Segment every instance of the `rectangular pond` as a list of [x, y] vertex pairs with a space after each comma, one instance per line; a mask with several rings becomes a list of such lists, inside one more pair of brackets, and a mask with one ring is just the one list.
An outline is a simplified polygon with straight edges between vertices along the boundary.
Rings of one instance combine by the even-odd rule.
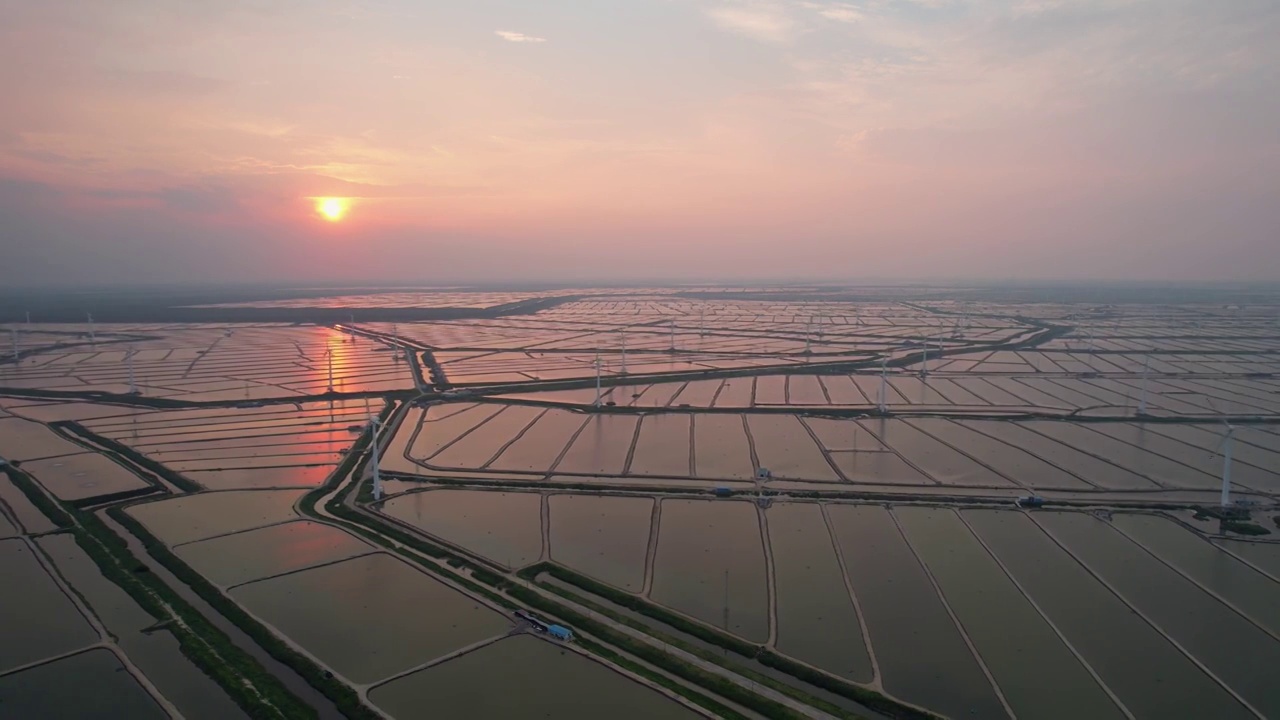
[[905, 535], [938, 584], [946, 600], [1018, 718], [1043, 718], [1047, 720], [1073, 720], [1080, 718], [1121, 720], [1125, 716], [1062, 640], [951, 509], [915, 507], [901, 507], [894, 510]]
[[128, 718], [132, 720], [167, 720], [169, 715], [129, 672], [111, 651], [100, 648], [77, 654], [0, 678], [0, 698], [3, 702], [5, 716], [12, 718], [73, 718], [85, 720], [110, 720], [114, 718]]
[[1268, 635], [1197, 586], [1145, 552], [1137, 545], [1102, 521], [1083, 513], [1038, 513], [1035, 517], [1040, 525], [1097, 574], [1129, 603], [1266, 716], [1280, 715], [1280, 689], [1270, 668], [1280, 667], [1280, 641]]
[[778, 632], [777, 647], [780, 652], [837, 675], [862, 683], [870, 682], [873, 674], [857, 613], [845, 582], [844, 572], [838, 558], [820, 506], [815, 503], [776, 503], [765, 512], [775, 571]]
[[171, 547], [178, 544], [277, 523], [296, 518], [293, 506], [305, 492], [300, 490], [264, 490], [248, 491], [207, 492], [129, 506], [127, 511], [151, 532]]
[[0, 593], [0, 617], [7, 618], [0, 626], [0, 672], [75, 650], [98, 642], [99, 636], [68, 596], [61, 590], [36, 557], [32, 548], [19, 538], [0, 541], [0, 586], [6, 589]]
[[710, 413], [692, 415], [694, 434], [694, 468], [696, 477], [708, 479], [752, 479], [755, 474], [755, 467], [742, 416], [735, 414]]
[[643, 416], [627, 474], [671, 477], [690, 477], [692, 444], [690, 415], [682, 413], [660, 413]]
[[760, 466], [766, 468], [777, 478], [809, 480], [823, 482], [837, 482], [841, 479], [825, 456], [813, 437], [797, 416], [776, 414], [748, 414], [747, 423], [752, 442]]
[[577, 652], [527, 634], [510, 637], [375, 688], [369, 696], [374, 704], [396, 718], [420, 717], [425, 707], [442, 718], [501, 718], [505, 720], [541, 720], [548, 717], [569, 720], [649, 720], [653, 719], [692, 720], [703, 716], [681, 704]]
[[341, 529], [308, 520], [299, 520], [182, 545], [175, 549], [176, 554], [214, 584], [229, 586], [374, 551], [374, 547]]
[[637, 417], [621, 415], [593, 414], [586, 419], [586, 423], [573, 441], [556, 466], [556, 472], [598, 475], [622, 475], [629, 457], [639, 421]]
[[867, 624], [870, 643], [882, 674], [881, 683], [890, 694], [952, 717], [998, 718], [1007, 716], [992, 687], [969, 650], [916, 557], [901, 534], [888, 510], [880, 506], [829, 504], [827, 509], [853, 588]]
[[542, 556], [543, 540], [541, 509], [543, 496], [539, 493], [438, 489], [394, 497], [384, 503], [381, 509], [383, 513], [420, 529], [429, 534], [468, 550], [505, 567], [516, 568], [536, 562]]
[[584, 574], [631, 592], [639, 592], [643, 587], [655, 500], [647, 497], [629, 497], [556, 494], [549, 497], [550, 537], [550, 555], [553, 560]]
[[378, 553], [239, 586], [229, 593], [235, 600], [302, 646], [339, 674], [355, 683], [371, 683], [493, 636], [504, 634], [511, 627], [506, 617], [425, 574], [390, 554]]
[[754, 642], [764, 642], [769, 636], [769, 602], [763, 542], [756, 505], [743, 501], [664, 499], [661, 503], [659, 537], [651, 597], [654, 601]]

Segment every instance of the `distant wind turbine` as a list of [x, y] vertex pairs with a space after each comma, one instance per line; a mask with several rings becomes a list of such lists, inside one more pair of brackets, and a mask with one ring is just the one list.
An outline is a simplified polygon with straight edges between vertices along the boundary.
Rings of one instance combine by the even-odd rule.
[[1236, 429], [1230, 423], [1224, 420], [1224, 431], [1223, 438], [1218, 448], [1223, 458], [1222, 479], [1220, 499], [1221, 507], [1226, 508], [1230, 506], [1232, 447], [1233, 436]]
[[126, 353], [126, 361], [128, 374], [129, 390], [129, 395], [139, 395], [140, 393], [135, 381], [134, 364], [134, 356], [136, 351], [131, 345]]
[[1145, 358], [1142, 376], [1140, 401], [1138, 411], [1138, 415], [1144, 416], [1147, 415], [1148, 385], [1148, 380], [1150, 361], [1150, 357], [1148, 354]]
[[878, 396], [878, 408], [881, 415], [887, 414], [887, 357], [882, 358], [881, 373], [881, 381]]
[[372, 486], [373, 497], [376, 502], [382, 499], [383, 491], [380, 476], [379, 464], [380, 462], [378, 442], [378, 435], [380, 423], [376, 415], [370, 414], [369, 418], [371, 437]]
[[598, 349], [595, 355], [594, 363], [595, 373], [595, 398], [592, 406], [598, 408], [601, 404], [601, 361]]

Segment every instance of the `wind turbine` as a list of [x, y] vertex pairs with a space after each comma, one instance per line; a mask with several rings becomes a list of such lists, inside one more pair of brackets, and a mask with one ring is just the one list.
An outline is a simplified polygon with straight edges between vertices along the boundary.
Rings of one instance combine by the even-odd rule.
[[333, 382], [333, 365], [332, 348], [326, 348], [325, 355], [327, 360], [328, 380], [327, 393], [333, 393], [335, 390]]
[[922, 344], [923, 351], [922, 358], [922, 366], [920, 372], [920, 378], [926, 378], [928, 374], [928, 343], [927, 339]]
[[625, 327], [619, 329], [621, 345], [621, 361], [620, 374], [627, 374], [626, 359], [626, 340]]
[[372, 491], [375, 502], [381, 500], [383, 492], [380, 476], [379, 465], [380, 460], [379, 456], [378, 439], [378, 434], [380, 423], [376, 415], [370, 414], [369, 418], [371, 437], [372, 485]]
[[141, 395], [135, 382], [134, 363], [133, 361], [136, 351], [131, 345], [126, 353], [126, 361], [128, 373], [129, 391], [129, 395]]
[[706, 336], [705, 323], [705, 307], [700, 307], [699, 318], [699, 330], [701, 338]]
[[598, 349], [595, 355], [594, 365], [595, 371], [595, 398], [593, 404], [594, 407], [599, 408], [601, 404], [601, 361]]
[[670, 353], [675, 354], [675, 329], [676, 325], [674, 320], [669, 321], [670, 333]]
[[1218, 448], [1223, 457], [1222, 480], [1220, 502], [1221, 507], [1226, 508], [1230, 506], [1230, 500], [1232, 449], [1233, 435], [1236, 429], [1224, 419], [1224, 433], [1223, 438]]
[[1138, 415], [1145, 416], [1147, 412], [1148, 386], [1147, 388], [1150, 359], [1150, 355], [1145, 356], [1142, 378], [1140, 401], [1138, 411]]
[[881, 415], [887, 414], [887, 357], [882, 358], [881, 375], [881, 381], [878, 394], [878, 408]]
[[810, 317], [806, 324], [805, 337], [805, 345], [804, 354], [807, 355], [811, 354], [811, 346], [812, 318]]

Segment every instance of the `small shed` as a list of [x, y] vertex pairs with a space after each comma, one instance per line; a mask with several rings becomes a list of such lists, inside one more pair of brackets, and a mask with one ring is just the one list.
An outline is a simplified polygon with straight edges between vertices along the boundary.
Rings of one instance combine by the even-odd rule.
[[550, 625], [547, 631], [553, 638], [563, 641], [569, 641], [573, 640], [573, 634], [571, 630], [561, 625]]

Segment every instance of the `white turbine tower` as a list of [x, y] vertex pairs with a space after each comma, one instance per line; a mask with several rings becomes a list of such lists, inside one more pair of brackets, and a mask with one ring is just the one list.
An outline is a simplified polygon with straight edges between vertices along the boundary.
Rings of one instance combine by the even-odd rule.
[[806, 322], [805, 337], [805, 345], [804, 354], [807, 355], [811, 354], [811, 343], [812, 321], [812, 317]]
[[1223, 457], [1222, 480], [1220, 502], [1221, 507], [1226, 508], [1230, 506], [1232, 447], [1233, 435], [1236, 429], [1224, 420], [1224, 435], [1219, 447]]
[[881, 381], [878, 394], [878, 408], [881, 415], [887, 414], [887, 357], [882, 358], [881, 375]]
[[598, 349], [595, 355], [594, 363], [595, 373], [595, 398], [593, 404], [594, 407], [599, 408], [601, 404], [601, 361]]
[[134, 356], [136, 351], [131, 345], [126, 354], [126, 361], [128, 374], [129, 390], [129, 395], [139, 395], [140, 393], [136, 384], [134, 369]]
[[380, 424], [376, 415], [370, 414], [369, 418], [371, 437], [372, 486], [372, 491], [375, 502], [381, 500], [383, 492], [380, 476], [379, 463], [378, 433]]
[[1150, 356], [1147, 355], [1144, 362], [1141, 385], [1141, 393], [1138, 411], [1138, 415], [1144, 416], [1147, 415], [1148, 385], [1148, 379], [1150, 360]]
[[625, 327], [619, 329], [621, 348], [621, 359], [620, 374], [627, 374], [626, 359], [626, 340]]
[[928, 342], [926, 339], [922, 344], [923, 351], [922, 360], [922, 364], [920, 372], [920, 377], [923, 378], [927, 377], [928, 373]]
[[325, 353], [327, 361], [328, 381], [327, 392], [332, 393], [335, 391], [333, 379], [333, 356], [331, 348], [326, 348]]
[[675, 354], [675, 329], [676, 325], [674, 320], [671, 320], [669, 324], [670, 330], [670, 353]]

